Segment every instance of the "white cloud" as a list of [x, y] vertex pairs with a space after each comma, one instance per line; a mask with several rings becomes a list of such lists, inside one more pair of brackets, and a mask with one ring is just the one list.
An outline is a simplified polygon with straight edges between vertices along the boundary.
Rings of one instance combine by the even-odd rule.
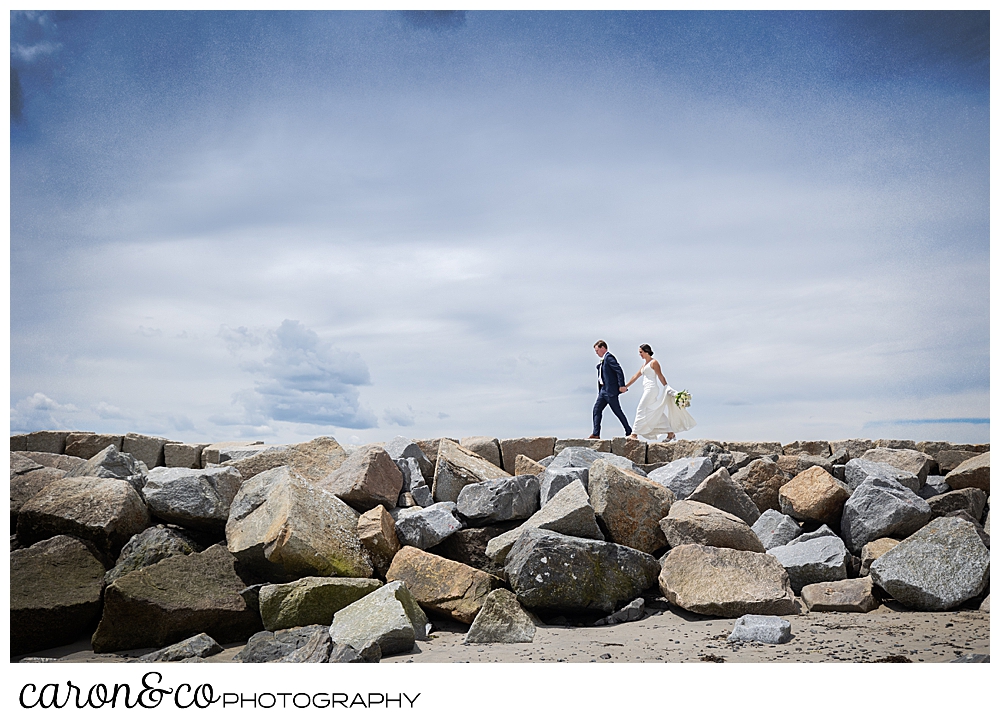
[[73, 404], [61, 404], [42, 393], [37, 392], [18, 401], [10, 411], [12, 431], [32, 431], [40, 429], [64, 429], [71, 425], [77, 409]]

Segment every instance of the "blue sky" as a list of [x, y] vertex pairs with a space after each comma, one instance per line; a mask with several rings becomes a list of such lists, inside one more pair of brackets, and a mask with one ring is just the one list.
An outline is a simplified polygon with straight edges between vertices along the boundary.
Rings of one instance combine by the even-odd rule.
[[[11, 428], [145, 432], [190, 442], [248, 438], [290, 442], [330, 433], [347, 442], [445, 435], [586, 436], [596, 389], [592, 343], [605, 337], [629, 374], [639, 367], [637, 344], [651, 343], [673, 386], [692, 390], [696, 438], [781, 440], [861, 437], [987, 441], [989, 433], [989, 15], [972, 13], [355, 13], [32, 13], [11, 14]], [[639, 393], [621, 398], [631, 416]], [[618, 428], [608, 413], [605, 436]]]

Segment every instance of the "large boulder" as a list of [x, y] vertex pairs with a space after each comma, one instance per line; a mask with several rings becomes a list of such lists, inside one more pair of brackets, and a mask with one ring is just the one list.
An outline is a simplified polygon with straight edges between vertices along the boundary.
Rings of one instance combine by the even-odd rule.
[[883, 537], [904, 537], [918, 530], [931, 519], [930, 505], [912, 491], [893, 481], [871, 477], [856, 489], [844, 506], [841, 521], [841, 534], [850, 551], [858, 553], [867, 542]]
[[[407, 458], [417, 463], [425, 483], [430, 484], [433, 478], [437, 455], [439, 440], [432, 440], [430, 444], [415, 441], [401, 436], [397, 436], [389, 442], [384, 445], [384, 450], [396, 463]], [[426, 454], [424, 446], [430, 451], [430, 455]]]
[[242, 483], [241, 474], [229, 467], [218, 467], [201, 470], [159, 467], [150, 471], [141, 492], [152, 513], [164, 521], [193, 529], [220, 531], [224, 529], [229, 516], [230, 507]]
[[145, 529], [132, 537], [123, 547], [113, 568], [106, 573], [105, 582], [110, 584], [122, 576], [175, 555], [186, 555], [202, 551], [202, 546], [183, 531], [159, 525]]
[[285, 582], [306, 576], [370, 577], [373, 571], [372, 564], [357, 535], [358, 513], [332, 493], [312, 485], [285, 466], [261, 473], [244, 483], [233, 502], [226, 528], [227, 546], [240, 562], [241, 571], [258, 581]]
[[29, 433], [26, 437], [25, 447], [27, 451], [36, 451], [62, 455], [64, 452], [67, 438], [71, 432], [67, 431], [43, 430]]
[[760, 517], [760, 512], [751, 498], [745, 493], [741, 487], [734, 483], [728, 471], [724, 468], [720, 468], [704, 480], [686, 499], [692, 501], [708, 504], [738, 517], [750, 526]]
[[647, 448], [647, 463], [664, 463], [676, 461], [685, 458], [701, 457], [706, 455], [701, 454], [705, 447], [711, 445], [722, 448], [721, 442], [711, 440], [688, 439], [676, 439], [672, 441], [648, 443]]
[[766, 550], [787, 544], [802, 534], [802, 529], [794, 519], [773, 509], [766, 509], [751, 528], [763, 545]]
[[138, 491], [142, 489], [147, 473], [147, 469], [144, 465], [129, 454], [120, 452], [113, 446], [109, 445], [85, 461], [80, 463], [67, 473], [67, 477], [95, 477], [119, 479], [127, 481]]
[[134, 433], [129, 433], [124, 436], [122, 444], [122, 452], [130, 455], [138, 461], [142, 462], [149, 469], [164, 466], [164, 445], [170, 441], [164, 438]]
[[591, 539], [603, 540], [604, 536], [598, 525], [595, 512], [590, 503], [588, 496], [581, 482], [575, 482], [561, 490], [543, 507], [519, 527], [497, 536], [490, 540], [486, 549], [486, 554], [495, 564], [503, 565], [510, 550], [521, 534], [528, 529], [546, 529], [566, 535]]
[[990, 493], [990, 455], [988, 451], [962, 463], [945, 476], [945, 480], [952, 489], [962, 489], [970, 487], [974, 487]]
[[833, 440], [829, 442], [831, 450], [835, 453], [839, 450], [844, 450], [847, 454], [849, 459], [854, 459], [859, 458], [868, 450], [874, 448], [875, 444], [874, 440], [864, 439], [855, 439]]
[[543, 506], [563, 488], [577, 481], [581, 482], [586, 490], [589, 483], [589, 467], [554, 467], [550, 466], [543, 469], [540, 475], [538, 475], [540, 492], [540, 505]]
[[687, 500], [680, 500], [672, 503], [668, 515], [660, 520], [659, 524], [670, 546], [675, 547], [692, 544], [751, 551], [763, 553], [765, 549], [759, 538], [745, 522], [734, 515], [706, 504]]
[[772, 548], [766, 552], [778, 560], [787, 571], [793, 590], [798, 593], [803, 587], [814, 583], [835, 581], [847, 578], [849, 554], [842, 540], [834, 535], [827, 535], [802, 541], [801, 537], [783, 546]]
[[630, 471], [616, 467], [605, 460], [598, 460], [591, 466], [589, 489], [590, 503], [606, 537], [613, 542], [647, 553], [651, 553], [665, 546], [667, 542], [659, 523], [668, 513], [675, 498], [671, 490]]
[[612, 440], [606, 439], [573, 438], [571, 439], [557, 439], [554, 445], [553, 455], [557, 455], [565, 449], [571, 447], [583, 447], [602, 452], [612, 452]]
[[686, 499], [714, 470], [711, 459], [707, 457], [680, 458], [649, 473], [648, 478], [670, 489], [678, 500]]
[[783, 445], [782, 450], [783, 454], [792, 456], [801, 455], [805, 455], [825, 457], [829, 457], [831, 454], [830, 442], [826, 441], [820, 441], [796, 441]]
[[11, 478], [29, 471], [39, 469], [43, 467], [43, 465], [22, 454], [12, 451], [10, 454], [10, 476]]
[[463, 527], [457, 516], [457, 505], [453, 502], [438, 502], [424, 508], [397, 508], [392, 511], [396, 525], [396, 535], [401, 546], [408, 546], [425, 549], [435, 546]]
[[11, 655], [17, 655], [70, 643], [92, 630], [100, 616], [105, 567], [80, 540], [62, 534], [10, 553], [10, 619]]
[[939, 474], [944, 475], [952, 471], [968, 460], [978, 456], [977, 452], [962, 450], [950, 449], [948, 450], [942, 450], [932, 455], [938, 467]]
[[918, 478], [919, 482], [917, 489], [924, 483], [934, 461], [932, 457], [915, 449], [896, 449], [878, 446], [862, 454], [862, 459], [887, 465], [914, 475]]
[[860, 578], [823, 582], [806, 585], [801, 590], [802, 601], [811, 612], [848, 612], [867, 613], [877, 608], [879, 603], [875, 595], [871, 577], [867, 576]]
[[990, 559], [989, 551], [983, 544], [972, 523], [952, 517], [945, 517], [934, 520], [877, 559], [871, 566], [872, 580], [899, 602], [912, 609], [930, 611], [951, 609], [981, 593], [989, 578]]
[[500, 443], [497, 438], [484, 436], [461, 437], [459, 444], [465, 448], [484, 458], [497, 467], [503, 467], [501, 458], [500, 447]]
[[798, 614], [787, 571], [774, 557], [763, 553], [699, 545], [683, 545], [673, 549], [663, 558], [659, 581], [660, 588], [670, 603], [694, 613], [734, 618], [747, 614], [770, 615]]
[[116, 451], [121, 451], [123, 439], [121, 435], [98, 434], [87, 432], [71, 432], [65, 438], [65, 455], [86, 459], [90, 459], [109, 446], [113, 446]]
[[470, 624], [481, 609], [489, 592], [502, 584], [499, 579], [473, 567], [412, 547], [403, 547], [396, 555], [386, 575], [387, 582], [401, 581], [405, 583], [411, 594], [424, 609]]
[[336, 612], [379, 588], [382, 583], [371, 578], [349, 578], [305, 577], [290, 583], [265, 585], [259, 590], [259, 609], [264, 628], [271, 631], [315, 624], [330, 625]]
[[460, 515], [476, 524], [487, 524], [514, 520], [527, 519], [539, 509], [539, 479], [531, 474], [522, 476], [508, 477], [467, 485], [461, 490], [457, 502], [457, 508]]
[[489, 593], [464, 639], [464, 644], [515, 643], [532, 643], [536, 628], [535, 619], [522, 608], [515, 594], [505, 589], [496, 589]]
[[505, 470], [491, 463], [484, 458], [447, 439], [442, 439], [438, 451], [432, 491], [434, 500], [438, 502], [448, 501], [457, 502], [458, 496], [464, 486], [510, 476]]
[[628, 437], [615, 437], [612, 441], [612, 447], [611, 452], [616, 455], [628, 459], [636, 465], [641, 465], [646, 463], [646, 458], [647, 442], [638, 438]]
[[799, 455], [779, 455], [775, 461], [779, 468], [790, 478], [792, 478], [801, 473], [813, 467], [819, 467], [831, 475], [833, 472], [833, 463], [829, 457], [823, 457], [811, 455], [801, 454]]
[[975, 487], [970, 487], [952, 491], [926, 499], [934, 518], [941, 517], [957, 511], [966, 511], [973, 520], [981, 520], [986, 506], [987, 496], [985, 492]]
[[42, 466], [61, 470], [68, 473], [80, 465], [80, 458], [46, 452], [38, 452], [26, 451], [19, 454]]
[[234, 468], [240, 473], [243, 479], [249, 479], [262, 472], [282, 466], [288, 466], [291, 470], [310, 483], [318, 484], [340, 468], [349, 456], [334, 437], [319, 437], [307, 442], [293, 445], [265, 448], [258, 453], [225, 462], [225, 464]]
[[753, 459], [770, 456], [777, 456], [783, 454], [783, 448], [780, 442], [769, 442], [752, 441], [748, 442], [726, 442], [725, 446], [730, 452], [734, 453], [738, 452], [746, 454]]
[[94, 652], [101, 653], [145, 647], [163, 647], [199, 633], [205, 633], [222, 643], [244, 640], [260, 628], [260, 618], [247, 605], [240, 593], [245, 586], [235, 570], [236, 559], [222, 545], [215, 545], [200, 553], [171, 556], [158, 563], [124, 575], [106, 588], [103, 615], [92, 640]]
[[384, 450], [374, 447], [368, 447], [359, 450], [350, 456], [334, 471], [320, 482], [318, 486], [331, 492], [352, 506], [364, 510], [371, 509], [379, 505], [394, 507], [402, 489], [403, 477], [397, 465]]
[[529, 438], [521, 438], [500, 440], [501, 456], [504, 463], [504, 467], [510, 475], [515, 473], [514, 462], [517, 456], [522, 454], [536, 461], [554, 454], [555, 437], [533, 437]]
[[358, 522], [358, 536], [363, 546], [367, 550], [374, 565], [379, 574], [384, 576], [394, 556], [399, 550], [401, 546], [396, 533], [395, 522], [385, 507], [380, 505], [360, 515]]
[[630, 601], [655, 582], [659, 567], [654, 557], [625, 546], [608, 542], [571, 537], [547, 530], [529, 529], [520, 536], [507, 557], [505, 567], [509, 585], [525, 607], [564, 610], [594, 610], [613, 612], [621, 602]]
[[749, 464], [732, 475], [733, 482], [740, 486], [753, 502], [759, 511], [771, 510], [780, 511], [778, 496], [779, 490], [789, 480], [775, 462], [770, 459], [763, 459], [759, 458], [752, 460]]
[[331, 638], [335, 643], [347, 645], [359, 651], [366, 649], [373, 643], [378, 644], [383, 655], [411, 651], [416, 640], [426, 640], [428, 622], [425, 614], [402, 580], [387, 584], [337, 612], [329, 629]]
[[503, 576], [502, 565], [495, 564], [488, 556], [486, 552], [490, 540], [517, 527], [519, 522], [513, 521], [484, 527], [464, 528], [453, 533], [440, 543], [427, 550], [432, 553], [470, 566], [484, 571], [499, 577]]
[[916, 474], [902, 470], [885, 463], [863, 458], [849, 460], [845, 466], [845, 483], [850, 491], [854, 491], [862, 483], [868, 479], [875, 479], [892, 480], [916, 492], [921, 488], [921, 482]]
[[[16, 529], [17, 516], [24, 504], [50, 484], [65, 477], [66, 473], [62, 470], [38, 465], [28, 468], [24, 465], [21, 466], [22, 472], [16, 473], [12, 464], [9, 487], [11, 528]], [[29, 460], [28, 463], [35, 464]]]
[[147, 508], [139, 494], [127, 481], [113, 478], [79, 477], [68, 477], [51, 483], [22, 506], [17, 521], [17, 536], [25, 545], [56, 535], [66, 534], [91, 542], [108, 562], [116, 559], [123, 546], [131, 537], [149, 526], [150, 518]]
[[844, 505], [851, 494], [843, 484], [821, 468], [814, 466], [798, 474], [779, 489], [779, 502], [782, 513], [802, 521], [809, 521], [835, 525], [839, 519]]
[[204, 444], [196, 444], [169, 442], [164, 445], [163, 451], [164, 457], [164, 466], [169, 467], [177, 467], [193, 469], [197, 469], [202, 467], [201, 458], [203, 449], [208, 445]]

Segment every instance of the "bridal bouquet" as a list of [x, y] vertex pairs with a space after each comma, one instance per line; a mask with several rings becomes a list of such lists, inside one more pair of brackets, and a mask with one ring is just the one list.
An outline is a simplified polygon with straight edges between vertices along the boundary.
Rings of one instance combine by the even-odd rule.
[[691, 400], [691, 394], [686, 390], [682, 390], [675, 395], [674, 402], [678, 408], [686, 408], [690, 406]]

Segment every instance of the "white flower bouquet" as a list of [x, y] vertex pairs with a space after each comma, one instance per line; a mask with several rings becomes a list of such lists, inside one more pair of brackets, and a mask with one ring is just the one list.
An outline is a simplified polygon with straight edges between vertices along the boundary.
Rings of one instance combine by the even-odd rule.
[[690, 406], [691, 400], [691, 394], [686, 390], [682, 390], [675, 395], [674, 402], [678, 408], [686, 408]]

